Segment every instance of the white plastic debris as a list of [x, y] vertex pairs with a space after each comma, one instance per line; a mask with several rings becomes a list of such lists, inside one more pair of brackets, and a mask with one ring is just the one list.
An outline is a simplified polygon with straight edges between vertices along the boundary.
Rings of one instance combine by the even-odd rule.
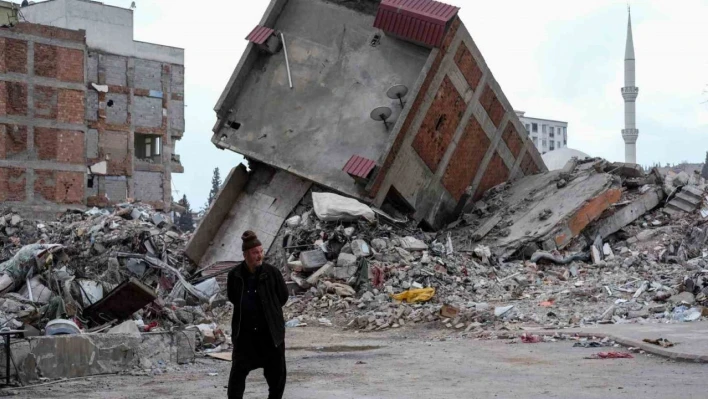
[[286, 224], [289, 228], [293, 228], [297, 227], [301, 224], [302, 220], [302, 217], [298, 215], [296, 215], [286, 220]]
[[371, 208], [356, 200], [331, 193], [313, 193], [312, 195], [314, 210], [318, 218], [323, 221], [354, 221], [362, 217], [371, 222], [375, 221], [375, 215]]

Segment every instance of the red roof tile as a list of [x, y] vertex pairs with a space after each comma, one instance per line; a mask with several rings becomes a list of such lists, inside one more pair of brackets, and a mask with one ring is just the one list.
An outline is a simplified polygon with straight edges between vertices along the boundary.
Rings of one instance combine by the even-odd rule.
[[256, 44], [264, 44], [269, 37], [274, 33], [273, 29], [265, 27], [258, 25], [253, 30], [245, 39]]
[[350, 158], [350, 159], [342, 170], [352, 176], [366, 179], [369, 175], [376, 165], [375, 161], [371, 160], [355, 155]]
[[373, 26], [403, 38], [435, 47], [440, 46], [444, 37], [447, 23], [457, 14], [460, 8], [432, 0], [382, 0]]

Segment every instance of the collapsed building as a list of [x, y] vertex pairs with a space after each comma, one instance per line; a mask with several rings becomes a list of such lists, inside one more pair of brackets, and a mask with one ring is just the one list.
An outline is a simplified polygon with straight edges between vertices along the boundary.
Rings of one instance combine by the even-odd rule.
[[390, 0], [374, 1], [272, 0], [260, 23], [246, 39], [250, 42], [215, 108], [217, 119], [212, 140], [215, 146], [242, 154], [249, 160], [250, 173], [242, 165], [232, 171], [215, 203], [186, 250], [191, 259], [204, 266], [220, 261], [241, 259], [239, 239], [245, 227], [255, 230], [268, 248], [290, 212], [312, 185], [350, 196], [393, 214], [410, 215], [422, 228], [437, 229], [456, 218], [466, 201], [479, 199], [486, 190], [500, 183], [547, 170], [540, 156], [458, 14], [459, 8], [435, 1]]
[[133, 11], [92, 1], [70, 0], [50, 0], [21, 8], [23, 22], [0, 30], [1, 59], [0, 68], [0, 201], [27, 211], [52, 213], [70, 206], [105, 206], [123, 202], [128, 198], [138, 199], [159, 209], [169, 209], [171, 202], [171, 174], [184, 172], [174, 146], [184, 133], [184, 50], [133, 40]]

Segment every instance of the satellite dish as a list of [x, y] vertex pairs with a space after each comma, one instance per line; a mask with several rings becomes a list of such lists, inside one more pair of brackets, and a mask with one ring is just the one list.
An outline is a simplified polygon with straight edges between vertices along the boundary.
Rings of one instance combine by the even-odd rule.
[[392, 113], [392, 110], [388, 107], [378, 107], [372, 111], [370, 115], [371, 119], [375, 120], [376, 121], [383, 121], [384, 125], [388, 131], [388, 128], [387, 119], [391, 117]]
[[400, 84], [401, 85], [396, 85], [389, 88], [387, 92], [387, 96], [392, 99], [398, 99], [400, 103], [402, 108], [404, 107], [404, 102], [403, 104], [402, 98], [406, 96], [408, 93], [408, 87], [404, 85]]

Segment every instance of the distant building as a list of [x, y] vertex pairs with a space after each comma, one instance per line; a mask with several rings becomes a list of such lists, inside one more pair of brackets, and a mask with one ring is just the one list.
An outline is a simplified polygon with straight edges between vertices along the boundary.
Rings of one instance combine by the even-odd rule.
[[0, 200], [42, 211], [52, 211], [68, 205], [107, 205], [133, 198], [166, 210], [171, 206], [171, 174], [184, 172], [174, 144], [182, 138], [184, 130], [184, 49], [135, 41], [133, 37], [133, 11], [93, 1], [73, 0], [50, 0], [21, 8], [22, 17], [31, 23], [22, 22], [11, 28], [0, 29], [0, 40], [6, 62], [0, 62], [3, 76], [0, 80]]
[[567, 147], [567, 132], [568, 122], [529, 117], [525, 116], [525, 112], [521, 111], [515, 111], [521, 122], [524, 126], [528, 134], [530, 139], [536, 147], [540, 153], [544, 154], [548, 152]]
[[0, 1], [0, 27], [11, 26], [19, 22], [18, 19], [18, 13], [19, 5], [11, 2], [5, 1]]

